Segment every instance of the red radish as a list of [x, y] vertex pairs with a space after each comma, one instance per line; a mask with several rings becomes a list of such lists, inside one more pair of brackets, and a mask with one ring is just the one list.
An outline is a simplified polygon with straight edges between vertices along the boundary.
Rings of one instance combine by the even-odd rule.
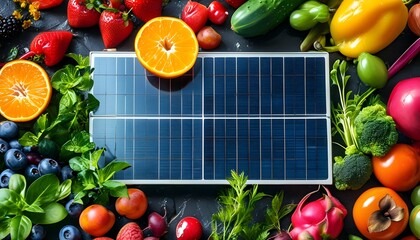
[[30, 45], [30, 51], [19, 58], [22, 59], [26, 59], [37, 56], [43, 57], [44, 63], [49, 67], [53, 66], [59, 63], [64, 57], [74, 35], [68, 31], [59, 30], [55, 31], [43, 32], [34, 37]]
[[148, 219], [148, 227], [151, 231], [154, 237], [159, 237], [163, 236], [166, 232], [168, 227], [168, 224], [165, 218], [156, 212], [153, 212], [149, 214]]
[[197, 218], [189, 216], [184, 218], [180, 220], [176, 227], [176, 236], [177, 240], [197, 240], [201, 239], [202, 233], [202, 227], [201, 223]]
[[293, 228], [290, 232], [292, 239], [307, 239], [322, 240], [324, 235], [326, 235], [334, 239], [338, 237], [342, 230], [344, 224], [343, 220], [347, 214], [347, 210], [336, 198], [332, 196], [328, 189], [324, 187], [327, 194], [317, 200], [305, 204], [309, 197], [318, 191], [320, 189], [309, 193], [304, 197], [302, 199], [297, 206], [296, 209], [291, 218]]
[[420, 141], [420, 77], [416, 77], [399, 81], [392, 90], [387, 104], [387, 113], [392, 117], [396, 124], [397, 129], [406, 136], [413, 140]]

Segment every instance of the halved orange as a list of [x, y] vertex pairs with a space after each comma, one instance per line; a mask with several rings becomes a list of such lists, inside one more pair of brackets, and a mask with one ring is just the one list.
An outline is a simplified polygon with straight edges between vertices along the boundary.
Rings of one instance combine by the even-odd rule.
[[177, 18], [164, 16], [166, 17], [158, 17], [150, 20], [143, 25], [137, 34], [135, 40], [134, 47], [137, 58], [146, 70], [159, 77], [164, 78], [173, 78], [180, 77], [192, 68], [197, 58], [199, 48], [197, 39], [193, 30], [182, 20]]
[[45, 70], [38, 64], [27, 60], [14, 60], [5, 64], [0, 70], [0, 114], [7, 119], [16, 122], [24, 122], [32, 120], [39, 116], [46, 108], [50, 101], [52, 93], [52, 88], [49, 77]]

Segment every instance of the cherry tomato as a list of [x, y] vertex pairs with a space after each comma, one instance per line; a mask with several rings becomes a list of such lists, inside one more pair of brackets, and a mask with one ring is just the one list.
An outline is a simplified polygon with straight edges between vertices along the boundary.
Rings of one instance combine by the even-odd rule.
[[415, 35], [420, 36], [420, 4], [418, 3], [416, 4], [415, 4], [410, 8], [408, 16], [408, 26], [409, 28]]
[[412, 210], [410, 214], [409, 225], [412, 233], [418, 238], [420, 238], [420, 205], [416, 205]]
[[197, 218], [189, 216], [180, 220], [176, 227], [176, 234], [177, 240], [197, 240], [201, 239], [202, 233], [202, 224]]
[[[358, 230], [368, 239], [385, 240], [393, 239], [403, 232], [408, 225], [409, 213], [407, 205], [401, 197], [392, 189], [385, 187], [374, 187], [367, 190], [360, 195], [355, 202], [353, 208], [353, 220]], [[375, 224], [375, 223], [381, 223], [382, 227], [387, 225], [383, 223], [387, 223], [391, 225], [382, 229], [376, 228], [372, 228]], [[371, 217], [378, 221], [369, 223]], [[403, 211], [398, 211], [399, 209]], [[380, 226], [379, 224], [375, 226]]]
[[137, 219], [144, 215], [147, 209], [148, 205], [148, 201], [146, 196], [144, 192], [139, 189], [135, 188], [129, 188], [128, 191], [129, 197], [120, 197], [116, 200], [115, 205], [116, 211], [121, 215], [126, 217], [130, 219]]
[[388, 70], [385, 64], [382, 59], [376, 56], [366, 52], [361, 53], [357, 59], [357, 73], [360, 80], [367, 85], [373, 87], [378, 88], [382, 88], [386, 85], [388, 78]]
[[228, 12], [225, 6], [221, 3], [217, 1], [214, 1], [210, 3], [208, 7], [208, 17], [211, 22], [215, 24], [223, 24], [226, 20], [228, 16]]
[[420, 179], [420, 158], [418, 154], [414, 148], [407, 144], [400, 143], [393, 146], [390, 150], [385, 156], [381, 157], [372, 157], [373, 172], [377, 179], [386, 187], [392, 188], [397, 191], [407, 191], [412, 189], [419, 183]]
[[416, 187], [412, 190], [411, 195], [411, 201], [414, 207], [415, 206], [420, 205], [420, 185]]
[[216, 48], [220, 45], [222, 36], [216, 32], [211, 26], [205, 26], [199, 31], [197, 35], [197, 39], [199, 46], [203, 49], [210, 50]]
[[109, 210], [105, 207], [99, 204], [92, 204], [84, 209], [81, 214], [79, 218], [79, 224], [83, 231], [95, 237], [103, 236], [105, 234], [112, 228], [115, 222], [115, 217], [114, 213]]
[[181, 14], [181, 19], [190, 26], [195, 33], [197, 33], [200, 29], [204, 27], [208, 19], [208, 12], [207, 8], [203, 5], [197, 2], [189, 0], [185, 6], [184, 7]]

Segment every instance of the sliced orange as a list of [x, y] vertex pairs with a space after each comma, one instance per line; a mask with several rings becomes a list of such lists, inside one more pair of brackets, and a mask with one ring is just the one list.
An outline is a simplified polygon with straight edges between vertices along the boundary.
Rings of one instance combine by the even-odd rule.
[[145, 23], [136, 35], [134, 48], [138, 59], [145, 69], [157, 76], [163, 78], [173, 78], [180, 77], [192, 68], [197, 58], [199, 48], [197, 39], [194, 32], [185, 22], [180, 19], [172, 17], [157, 17]]
[[0, 69], [0, 114], [7, 119], [16, 122], [24, 122], [32, 120], [39, 116], [47, 107], [51, 98], [52, 92], [52, 88], [49, 77], [45, 70], [39, 65], [31, 61], [25, 60], [15, 60], [7, 63]]

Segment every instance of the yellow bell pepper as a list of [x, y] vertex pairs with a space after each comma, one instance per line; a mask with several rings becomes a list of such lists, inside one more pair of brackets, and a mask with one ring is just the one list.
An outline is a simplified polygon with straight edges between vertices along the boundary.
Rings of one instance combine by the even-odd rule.
[[392, 43], [404, 29], [407, 23], [408, 15], [408, 10], [402, 0], [344, 0], [339, 7], [331, 20], [330, 29], [331, 35], [339, 51], [347, 57], [356, 58], [363, 52], [374, 54], [380, 51]]

